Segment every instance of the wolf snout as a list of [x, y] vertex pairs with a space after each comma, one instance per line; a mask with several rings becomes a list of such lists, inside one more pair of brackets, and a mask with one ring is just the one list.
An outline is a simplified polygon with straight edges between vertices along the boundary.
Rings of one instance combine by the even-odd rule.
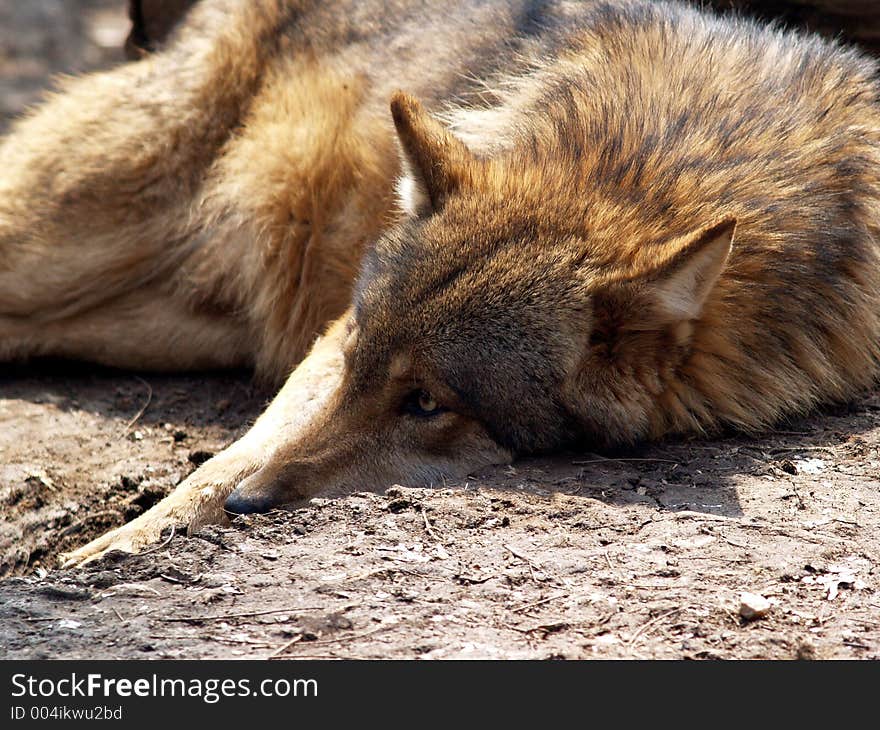
[[288, 503], [297, 500], [298, 496], [291, 487], [278, 475], [259, 472], [246, 479], [227, 497], [224, 507], [226, 512], [236, 515], [264, 513]]
[[250, 495], [242, 493], [237, 488], [227, 498], [225, 502], [224, 508], [227, 513], [238, 515], [260, 513], [265, 513], [277, 506], [277, 502], [269, 498], [262, 495]]

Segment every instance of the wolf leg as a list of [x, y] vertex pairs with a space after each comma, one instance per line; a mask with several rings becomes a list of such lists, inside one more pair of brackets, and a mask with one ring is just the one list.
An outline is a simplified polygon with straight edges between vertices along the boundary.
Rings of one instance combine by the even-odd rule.
[[341, 381], [343, 366], [342, 344], [346, 333], [347, 314], [330, 326], [326, 334], [317, 340], [310, 353], [294, 371], [272, 403], [245, 436], [204, 464], [186, 479], [167, 497], [143, 515], [76, 550], [61, 556], [62, 563], [66, 568], [95, 560], [111, 550], [134, 552], [157, 540], [165, 528], [185, 528], [191, 531], [205, 524], [223, 522], [226, 518], [223, 508], [224, 500], [240, 481], [262, 467], [278, 445], [306, 427], [311, 417], [333, 393]]

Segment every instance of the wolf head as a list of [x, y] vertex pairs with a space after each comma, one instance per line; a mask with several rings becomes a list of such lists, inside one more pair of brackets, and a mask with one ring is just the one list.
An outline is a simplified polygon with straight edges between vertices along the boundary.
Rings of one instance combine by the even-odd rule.
[[676, 387], [676, 367], [687, 355], [692, 325], [701, 316], [730, 253], [735, 221], [727, 216], [675, 234], [625, 213], [618, 203], [588, 194], [578, 158], [555, 142], [533, 138], [494, 158], [480, 159], [411, 97], [400, 93], [392, 100], [392, 112], [403, 155], [402, 206], [409, 216], [380, 239], [365, 258], [346, 327], [344, 375], [337, 392], [304, 436], [278, 452], [275, 465], [242, 485], [227, 503], [232, 512], [254, 511], [322, 491], [405, 484], [437, 484], [490, 464], [508, 462], [515, 454], [543, 452], [584, 440], [596, 444], [629, 442], [652, 434], [666, 390]]

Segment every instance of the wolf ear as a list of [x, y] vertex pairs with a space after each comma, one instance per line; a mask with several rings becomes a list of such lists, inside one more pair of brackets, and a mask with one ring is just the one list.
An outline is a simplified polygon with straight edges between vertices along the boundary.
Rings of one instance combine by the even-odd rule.
[[731, 250], [736, 223], [734, 218], [726, 217], [713, 224], [694, 233], [677, 238], [668, 244], [663, 259], [655, 269], [642, 278], [648, 309], [645, 323], [673, 323], [699, 318], [706, 301], [725, 265]]
[[439, 122], [428, 114], [417, 99], [402, 92], [396, 92], [391, 101], [391, 112], [403, 152], [404, 174], [398, 186], [398, 193], [404, 211], [412, 215], [422, 216], [440, 210], [450, 195], [460, 188], [474, 159], [472, 154], [463, 143], [454, 136]]

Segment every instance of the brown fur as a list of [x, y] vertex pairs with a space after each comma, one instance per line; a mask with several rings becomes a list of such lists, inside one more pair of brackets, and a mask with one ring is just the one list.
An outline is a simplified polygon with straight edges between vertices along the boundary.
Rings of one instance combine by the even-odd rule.
[[404, 482], [433, 484], [490, 463], [582, 442], [612, 444], [733, 427], [753, 431], [827, 401], [849, 398], [872, 383], [877, 375], [880, 298], [880, 116], [876, 68], [865, 56], [830, 43], [663, 3], [462, 2], [456, 9], [412, 1], [388, 3], [201, 0], [158, 53], [114, 71], [73, 81], [15, 129], [0, 149], [0, 358], [61, 354], [127, 367], [181, 368], [251, 364], [262, 377], [281, 382], [329, 320], [337, 320], [292, 375], [264, 416], [244, 438], [197, 471], [156, 509], [69, 556], [72, 564], [114, 548], [137, 550], [171, 524], [197, 525], [231, 512], [257, 511], [314, 494]]

